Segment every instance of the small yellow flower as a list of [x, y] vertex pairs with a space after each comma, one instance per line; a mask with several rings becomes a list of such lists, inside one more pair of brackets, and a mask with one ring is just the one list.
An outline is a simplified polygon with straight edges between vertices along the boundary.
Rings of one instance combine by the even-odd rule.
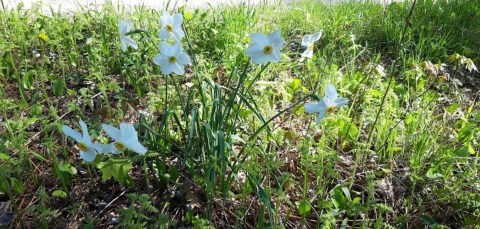
[[46, 42], [50, 40], [49, 36], [44, 33], [42, 33], [38, 35], [39, 38]]
[[186, 20], [190, 20], [194, 17], [193, 16], [191, 12], [187, 10], [184, 15], [184, 16]]

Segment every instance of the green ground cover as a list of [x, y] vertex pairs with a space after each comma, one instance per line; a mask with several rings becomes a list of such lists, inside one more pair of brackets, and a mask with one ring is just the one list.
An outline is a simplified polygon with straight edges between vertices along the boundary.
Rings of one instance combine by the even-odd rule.
[[[159, 54], [159, 18], [166, 10], [137, 7], [130, 10], [109, 4], [100, 11], [86, 9], [71, 15], [53, 11], [46, 15], [36, 8], [25, 10], [2, 10], [0, 14], [0, 227], [25, 228], [104, 228], [184, 228], [337, 228], [478, 228], [480, 224], [479, 138], [480, 134], [478, 96], [480, 92], [480, 78], [475, 66], [480, 60], [480, 5], [477, 0], [453, 1], [425, 1], [384, 4], [351, 2], [328, 5], [306, 1], [294, 4], [226, 7], [198, 10], [183, 8], [168, 12], [182, 14], [185, 37], [180, 43], [191, 60], [183, 75], [165, 74], [152, 60]], [[148, 149], [145, 155], [126, 150], [119, 154], [98, 154], [93, 162], [84, 161], [78, 152], [83, 147], [64, 134], [63, 124], [79, 131], [79, 119], [87, 123], [91, 137], [97, 143], [111, 143], [101, 124], [133, 123], [140, 143]], [[269, 34], [280, 29], [284, 41], [279, 63], [254, 64], [246, 53], [255, 32]], [[328, 84], [335, 86], [340, 97], [349, 99], [347, 104], [330, 112], [317, 124], [317, 114], [306, 113], [304, 105], [325, 97]], [[136, 41], [138, 49], [121, 50], [118, 21], [131, 19], [134, 29], [126, 35]], [[313, 58], [301, 61], [303, 35], [324, 32], [313, 48]]]

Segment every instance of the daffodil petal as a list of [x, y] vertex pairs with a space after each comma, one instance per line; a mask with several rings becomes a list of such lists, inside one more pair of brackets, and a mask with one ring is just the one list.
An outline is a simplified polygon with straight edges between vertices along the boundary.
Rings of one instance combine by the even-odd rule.
[[126, 123], [121, 123], [120, 126], [121, 136], [119, 141], [122, 142], [127, 142], [132, 139], [138, 139], [136, 131], [132, 124]]
[[259, 55], [252, 56], [252, 62], [259, 65], [264, 63], [268, 61], [269, 61], [269, 55], [264, 54], [262, 53], [257, 54]]
[[305, 58], [310, 58], [310, 60], [313, 56], [313, 50], [307, 49], [300, 55]]
[[109, 136], [116, 141], [119, 141], [121, 137], [121, 133], [120, 129], [119, 129], [107, 124], [102, 124], [102, 127]]
[[335, 107], [339, 108], [340, 107], [347, 104], [349, 100], [345, 98], [337, 98], [335, 101]]
[[335, 101], [338, 97], [338, 95], [336, 89], [333, 85], [329, 84], [326, 86], [325, 93], [325, 97], [327, 97], [333, 101]]
[[133, 24], [131, 20], [127, 19], [125, 21], [124, 19], [124, 24], [126, 29], [126, 33], [127, 33], [133, 28]]
[[252, 44], [248, 46], [246, 50], [246, 54], [251, 57], [258, 54], [260, 51], [263, 55], [263, 48], [266, 46], [256, 43], [252, 43]]
[[326, 107], [322, 107], [319, 102], [309, 102], [304, 105], [304, 110], [308, 113], [317, 113], [323, 111], [325, 111]]
[[87, 142], [87, 147], [90, 149], [92, 149], [96, 151], [98, 153], [102, 151], [103, 149], [99, 147], [96, 143], [92, 143], [91, 140], [88, 144]]
[[162, 74], [165, 75], [171, 74], [173, 71], [173, 66], [175, 65], [168, 63], [168, 58], [164, 58], [167, 60], [161, 62], [160, 66], [161, 68]]
[[72, 138], [77, 142], [81, 142], [82, 140], [82, 135], [78, 132], [74, 130], [68, 126], [64, 125], [62, 125], [62, 132], [67, 136]]
[[160, 46], [160, 50], [161, 54], [167, 56], [171, 56], [173, 55], [173, 51], [172, 46], [165, 42], [161, 42]]
[[125, 37], [124, 40], [127, 46], [129, 46], [136, 50], [138, 49], [138, 45], [133, 39], [129, 37]]
[[312, 40], [314, 41], [318, 41], [321, 37], [323, 33], [323, 31], [321, 31], [312, 35]]
[[82, 137], [83, 141], [91, 142], [90, 137], [88, 132], [88, 128], [86, 124], [81, 120], [79, 120], [79, 123], [81, 127], [82, 131]]
[[82, 126], [82, 130], [84, 130], [82, 136], [83, 134], [82, 138], [82, 142], [86, 144], [89, 148], [90, 147], [93, 145], [90, 135], [88, 133], [88, 129], [83, 129], [83, 128]]
[[89, 151], [80, 151], [80, 155], [82, 158], [84, 160], [88, 162], [93, 162], [95, 159], [97, 154], [96, 154], [95, 150], [91, 149], [87, 150]]
[[160, 28], [159, 34], [159, 38], [163, 40], [167, 40], [170, 36], [169, 32], [164, 28], [162, 28], [161, 30]]
[[173, 64], [171, 65], [172, 69], [173, 72], [178, 75], [184, 75], [185, 71], [184, 73], [184, 69], [183, 65], [181, 65], [177, 63], [175, 64]]
[[281, 37], [281, 33], [279, 29], [277, 29], [268, 36], [269, 40], [272, 44], [272, 45], [275, 49], [280, 50], [282, 48], [284, 41], [285, 40]]
[[301, 45], [305, 47], [308, 47], [312, 44], [311, 39], [312, 36], [310, 35], [305, 35], [302, 39], [302, 43]]
[[184, 32], [180, 29], [182, 28], [178, 28], [174, 30], [171, 34], [171, 35], [175, 41], [180, 42], [181, 42], [181, 41], [185, 35], [184, 36]]
[[119, 21], [118, 24], [119, 30], [119, 34], [120, 32], [121, 37], [125, 35], [127, 32], [127, 26], [125, 25], [125, 21]]
[[172, 24], [172, 17], [169, 13], [165, 12], [164, 12], [160, 18], [160, 23], [162, 27], [164, 27], [168, 24]]
[[178, 13], [174, 15], [173, 18], [173, 22], [172, 24], [174, 28], [176, 28], [180, 27], [183, 22], [183, 18], [181, 14]]
[[181, 43], [176, 43], [172, 45], [171, 48], [172, 49], [174, 54], [178, 54], [183, 52], [183, 49]]
[[268, 60], [268, 55], [264, 54], [264, 50], [263, 52], [264, 46], [258, 43], [253, 43], [248, 47], [246, 51], [247, 55], [251, 58], [253, 63], [257, 64], [261, 64]]
[[336, 105], [335, 100], [332, 99], [326, 96], [320, 100], [319, 103], [323, 106], [327, 108], [333, 106], [335, 106]]
[[177, 61], [179, 64], [186, 65], [191, 63], [191, 59], [190, 58], [186, 53], [183, 53], [179, 55]]
[[318, 116], [317, 117], [316, 123], [318, 126], [321, 122], [321, 121], [324, 117], [326, 113], [326, 111], [324, 110], [322, 111], [320, 111]]
[[265, 34], [261, 33], [252, 33], [250, 36], [250, 40], [251, 44], [258, 43], [262, 46], [264, 46], [266, 43], [268, 39], [268, 38]]
[[135, 152], [139, 154], [144, 155], [147, 151], [147, 150], [137, 139], [136, 141], [132, 141], [127, 144], [126, 143], [126, 147]]
[[127, 51], [128, 47], [128, 46], [125, 40], [123, 39], [121, 39], [121, 48], [124, 52]]
[[167, 59], [166, 56], [162, 55], [163, 54], [159, 54], [157, 55], [153, 58], [153, 62], [158, 65], [161, 65], [162, 62]]
[[114, 146], [114, 143], [106, 144], [98, 143], [94, 143], [98, 150], [97, 149], [98, 154], [103, 154], [112, 153], [117, 150], [116, 149]]
[[279, 49], [274, 49], [271, 55], [269, 55], [270, 57], [270, 62], [271, 62], [275, 63], [280, 61], [281, 59], [281, 54]]

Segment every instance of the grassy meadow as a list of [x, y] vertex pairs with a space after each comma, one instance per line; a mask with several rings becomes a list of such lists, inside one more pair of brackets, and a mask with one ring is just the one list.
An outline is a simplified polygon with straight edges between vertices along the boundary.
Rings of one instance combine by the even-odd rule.
[[[142, 7], [128, 8], [110, 4], [101, 10], [81, 9], [77, 13], [42, 12], [39, 8], [0, 10], [0, 228], [480, 228], [480, 107], [478, 103], [480, 91], [480, 75], [476, 68], [480, 62], [480, 3], [476, 0], [422, 0], [384, 5], [373, 2], [326, 4], [306, 0], [295, 4], [250, 6], [244, 5], [203, 9], [176, 8], [167, 12], [182, 14], [185, 37], [180, 43], [191, 61], [183, 74], [162, 74], [162, 69], [152, 61], [160, 51], [160, 16], [168, 10]], [[119, 154], [97, 154], [93, 162], [84, 161], [78, 151], [83, 147], [64, 134], [63, 124], [80, 132], [79, 120], [85, 121], [94, 143], [112, 143], [101, 124], [133, 123], [139, 142], [149, 150], [144, 156], [128, 149]], [[246, 53], [253, 32], [269, 34], [280, 29], [284, 41], [280, 61], [275, 63], [254, 64]], [[305, 111], [305, 105], [323, 98], [328, 84], [334, 85], [340, 97], [349, 99], [347, 104], [330, 112], [317, 124], [317, 115]], [[129, 18], [134, 26], [127, 35], [138, 43], [138, 49], [121, 50], [118, 21]], [[313, 48], [313, 58], [300, 61], [303, 35], [324, 32]]]

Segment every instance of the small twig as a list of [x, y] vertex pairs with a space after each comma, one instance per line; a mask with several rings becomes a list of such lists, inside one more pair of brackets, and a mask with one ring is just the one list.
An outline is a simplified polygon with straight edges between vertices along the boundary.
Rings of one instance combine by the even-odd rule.
[[119, 195], [107, 204], [95, 217], [96, 218], [97, 218], [112, 204], [127, 192], [130, 188], [125, 189], [120, 195]]

